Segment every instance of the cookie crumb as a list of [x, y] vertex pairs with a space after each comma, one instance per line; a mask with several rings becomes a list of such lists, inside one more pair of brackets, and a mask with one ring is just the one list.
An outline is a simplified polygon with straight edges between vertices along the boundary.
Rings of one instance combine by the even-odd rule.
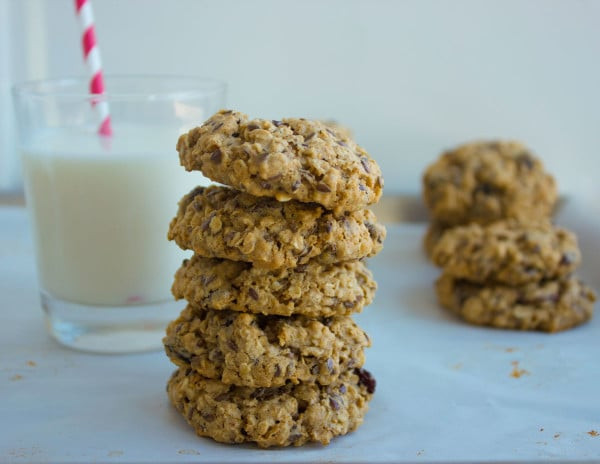
[[[519, 378], [524, 375], [528, 375], [531, 373], [530, 372], [524, 369], [520, 369], [519, 367], [519, 363], [520, 362], [516, 361], [511, 362], [511, 363], [513, 367], [512, 372], [511, 370], [510, 376], [514, 378]], [[544, 429], [540, 429], [541, 432]]]
[[598, 431], [591, 429], [593, 430], [588, 431], [587, 434], [591, 436], [596, 437], [600, 435], [600, 433]]
[[29, 360], [26, 364], [31, 367], [36, 367], [37, 365], [37, 363], [35, 361]]
[[559, 438], [561, 434], [559, 433], [555, 433], [553, 437], [556, 439], [557, 439]]
[[16, 374], [9, 380], [14, 381], [18, 381], [23, 379], [23, 376], [18, 374]]

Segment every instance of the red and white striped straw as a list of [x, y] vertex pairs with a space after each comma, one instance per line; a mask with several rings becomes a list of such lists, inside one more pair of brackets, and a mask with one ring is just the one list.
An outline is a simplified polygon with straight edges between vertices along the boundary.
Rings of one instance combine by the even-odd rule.
[[[90, 71], [91, 75], [90, 85], [89, 89], [91, 94], [102, 94], [105, 92], [100, 53], [96, 40], [92, 6], [90, 0], [75, 0], [76, 12], [78, 16], [82, 30], [82, 42], [84, 57]], [[100, 125], [97, 132], [101, 135], [108, 136], [112, 135], [112, 130], [108, 102], [105, 100], [92, 101], [99, 114], [100, 118]]]

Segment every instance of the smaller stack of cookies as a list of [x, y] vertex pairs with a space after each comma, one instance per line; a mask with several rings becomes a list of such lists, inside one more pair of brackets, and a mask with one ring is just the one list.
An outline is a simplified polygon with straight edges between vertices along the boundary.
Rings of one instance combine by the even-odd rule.
[[540, 161], [518, 142], [484, 142], [464, 145], [445, 153], [426, 170], [424, 177], [424, 198], [433, 219], [425, 238], [425, 248], [429, 256], [444, 272], [435, 284], [438, 298], [442, 305], [472, 324], [512, 329], [554, 332], [574, 327], [588, 320], [592, 315], [595, 296], [593, 291], [572, 274], [582, 260], [575, 234], [551, 224], [551, 216], [557, 197], [554, 179], [545, 172]]
[[383, 185], [379, 168], [366, 152], [346, 136], [320, 122], [294, 118], [281, 121], [250, 120], [242, 113], [221, 110], [200, 126], [181, 136], [178, 143], [181, 164], [188, 170], [200, 170], [209, 178], [226, 186], [197, 187], [180, 201], [178, 213], [169, 226], [169, 239], [195, 254], [177, 271], [172, 289], [175, 299], [187, 299], [187, 308], [168, 326], [164, 344], [167, 355], [179, 368], [169, 381], [167, 389], [172, 402], [199, 435], [227, 443], [256, 442], [260, 447], [299, 445], [312, 441], [325, 443], [360, 426], [376, 382], [362, 366], [370, 339], [351, 317], [371, 302], [377, 286], [362, 260], [381, 251], [385, 230], [366, 207], [379, 199]]

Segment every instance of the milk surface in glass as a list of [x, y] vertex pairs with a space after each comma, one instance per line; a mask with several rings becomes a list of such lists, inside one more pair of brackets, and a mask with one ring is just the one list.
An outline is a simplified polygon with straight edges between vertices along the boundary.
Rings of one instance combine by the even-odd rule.
[[[175, 148], [178, 132], [160, 127], [138, 127], [121, 125], [110, 140], [66, 129], [44, 131], [36, 136], [24, 149], [23, 157], [26, 193], [32, 220], [40, 287], [53, 297], [79, 304], [121, 306], [171, 300], [170, 289], [174, 273], [186, 254], [166, 238], [169, 221], [176, 214], [178, 200], [196, 185], [205, 184], [207, 180], [198, 173], [188, 173], [180, 166]], [[168, 151], [157, 147], [174, 147]]]

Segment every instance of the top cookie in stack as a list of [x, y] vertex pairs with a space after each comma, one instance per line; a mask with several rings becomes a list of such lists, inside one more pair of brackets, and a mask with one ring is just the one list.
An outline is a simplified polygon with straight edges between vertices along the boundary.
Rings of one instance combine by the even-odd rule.
[[503, 219], [515, 219], [521, 221], [534, 221], [550, 217], [557, 201], [557, 190], [554, 178], [545, 171], [541, 161], [530, 152], [528, 148], [519, 142], [509, 141], [497, 141], [493, 142], [477, 142], [465, 144], [442, 154], [438, 160], [427, 168], [423, 177], [423, 195], [433, 221], [445, 227], [473, 223], [484, 225]]
[[275, 198], [280, 201], [295, 200], [302, 202], [315, 202], [336, 213], [358, 211], [378, 201], [383, 190], [383, 180], [380, 169], [369, 155], [343, 132], [338, 132], [322, 122], [290, 118], [282, 121], [257, 119], [249, 121], [247, 115], [232, 111], [220, 111], [202, 125], [181, 136], [177, 145], [182, 165], [188, 170], [200, 170], [210, 179], [255, 196]]
[[257, 442], [261, 447], [299, 445], [309, 441], [329, 442], [334, 436], [344, 434], [360, 426], [376, 382], [362, 366], [370, 339], [350, 316], [371, 303], [377, 285], [362, 260], [380, 252], [386, 231], [366, 207], [380, 199], [383, 183], [380, 169], [367, 153], [346, 135], [319, 121], [286, 118], [282, 121], [248, 120], [246, 115], [232, 111], [220, 111], [200, 126], [181, 136], [177, 145], [182, 165], [188, 170], [200, 170], [211, 179], [227, 186], [198, 187], [181, 199], [177, 214], [170, 224], [169, 235], [181, 248], [195, 251], [176, 273], [172, 291], [176, 299], [185, 298], [189, 304], [168, 328], [164, 342], [167, 355], [179, 368], [167, 385], [171, 401], [198, 433], [226, 443]]

